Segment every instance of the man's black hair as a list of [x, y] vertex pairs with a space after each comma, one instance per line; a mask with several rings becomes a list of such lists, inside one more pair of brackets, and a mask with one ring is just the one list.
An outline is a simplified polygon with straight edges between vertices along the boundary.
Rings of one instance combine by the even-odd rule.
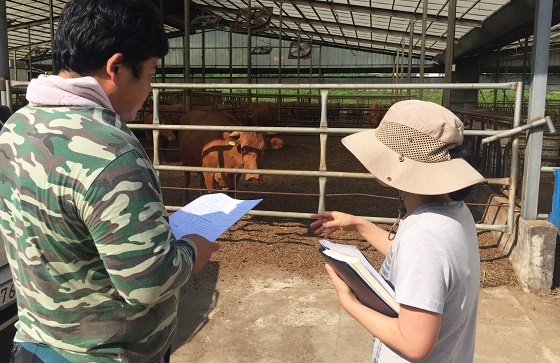
[[114, 53], [123, 53], [123, 62], [130, 66], [134, 75], [140, 78], [140, 63], [152, 57], [162, 58], [169, 50], [168, 40], [157, 7], [149, 0], [71, 0], [65, 6], [61, 13], [54, 41], [53, 54], [55, 75], [63, 70], [75, 72], [82, 76], [87, 76], [93, 71], [99, 70]]

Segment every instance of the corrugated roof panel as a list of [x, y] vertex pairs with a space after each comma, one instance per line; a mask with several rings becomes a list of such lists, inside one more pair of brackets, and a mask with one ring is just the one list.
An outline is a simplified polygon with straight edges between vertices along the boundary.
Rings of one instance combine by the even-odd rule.
[[372, 33], [362, 32], [364, 31], [360, 31], [356, 32], [358, 39], [362, 39], [369, 40], [373, 38], [373, 34]]
[[357, 13], [353, 15], [354, 20], [356, 23], [356, 24], [364, 26], [369, 26], [370, 22], [372, 19], [372, 17], [368, 14], [361, 13]]
[[382, 27], [386, 28], [389, 26], [391, 18], [387, 17], [375, 16], [376, 15], [372, 16], [372, 20], [373, 24], [377, 27]]
[[362, 6], [370, 6], [373, 4], [377, 4], [378, 2], [379, 1], [361, 0], [355, 0], [351, 1], [352, 4]]
[[393, 10], [402, 11], [406, 12], [413, 13], [416, 11], [418, 2], [415, 0], [402, 0], [398, 1], [396, 0], [394, 5]]
[[[279, 25], [279, 1], [282, 1], [283, 17], [283, 33], [293, 36], [299, 31], [297, 23], [301, 21], [302, 38], [322, 39], [339, 45], [345, 43], [338, 38], [332, 38], [329, 34], [347, 39], [349, 44], [371, 48], [371, 40], [378, 42], [373, 48], [394, 50], [403, 37], [407, 37], [411, 18], [416, 18], [414, 39], [420, 35], [421, 29], [420, 21], [423, 9], [423, 0], [312, 0], [308, 1], [302, 0], [263, 0], [251, 3], [253, 7], [267, 6], [273, 8], [269, 30], [260, 30], [264, 34], [274, 37], [278, 37]], [[10, 23], [8, 33], [8, 45], [10, 49], [28, 46], [27, 28], [17, 29], [17, 25], [35, 22], [31, 29], [32, 45], [50, 47], [50, 37], [48, 0], [6, 0], [7, 19]], [[510, 2], [506, 0], [462, 0], [457, 2], [457, 24], [455, 30], [455, 38], [460, 38], [472, 31], [476, 23], [464, 21], [483, 21]], [[429, 17], [427, 35], [431, 37], [441, 37], [441, 39], [431, 38], [427, 42], [435, 52], [445, 49], [446, 44], [447, 24], [445, 20], [448, 9], [448, 0], [427, 0]], [[222, 30], [234, 22], [238, 9], [247, 9], [248, 0], [191, 0], [191, 9], [203, 10], [206, 14], [215, 13], [223, 17]], [[173, 25], [166, 25], [166, 31], [171, 32], [181, 31], [180, 25], [182, 14], [166, 14], [174, 19]], [[163, 0], [165, 7], [182, 10], [182, 2], [178, 0]], [[67, 0], [54, 0], [54, 15], [58, 16]], [[560, 42], [560, 37], [551, 36], [554, 42]], [[342, 30], [332, 23], [340, 22]], [[357, 31], [350, 28], [355, 25], [359, 27]], [[389, 42], [385, 47], [381, 44], [385, 41]], [[373, 28], [370, 33], [365, 28]], [[321, 21], [329, 24], [322, 26]], [[153, 0], [156, 4], [160, 1]]]
[[353, 22], [351, 14], [348, 12], [339, 11], [337, 12], [336, 12], [338, 20], [338, 21], [347, 23], [352, 24]]
[[[448, 27], [446, 23], [433, 22], [430, 27], [429, 32], [431, 34], [435, 35], [440, 36], [446, 33], [447, 33], [447, 29]], [[456, 28], [457, 30], [457, 25]]]
[[[393, 5], [394, 1], [392, 0], [384, 0], [378, 1], [376, 0], [371, 2], [371, 6], [369, 3], [369, 1], [364, 4], [364, 6], [370, 6], [376, 8], [386, 9], [389, 10], [393, 9]], [[352, 3], [354, 3], [353, 0]]]
[[410, 20], [409, 19], [405, 19], [393, 17], [391, 23], [391, 29], [396, 30], [405, 31], [408, 29], [410, 22]]
[[403, 37], [399, 37], [388, 35], [386, 38], [386, 42], [393, 46], [401, 43]]
[[300, 26], [303, 31], [306, 31], [311, 32], [315, 29], [309, 25], [305, 23], [301, 23]]
[[300, 10], [304, 17], [304, 18], [311, 19], [317, 19], [317, 16], [315, 12], [312, 8], [308, 7], [300, 7]]
[[321, 9], [317, 9], [317, 12], [322, 20], [325, 21], [332, 22], [336, 21], [336, 19], [331, 10]]
[[329, 28], [329, 30], [332, 36], [333, 35], [343, 35], [342, 31], [338, 28]]
[[283, 9], [282, 9], [285, 14], [286, 15], [299, 18], [301, 17], [299, 12], [292, 6], [288, 7], [289, 6], [283, 6]]

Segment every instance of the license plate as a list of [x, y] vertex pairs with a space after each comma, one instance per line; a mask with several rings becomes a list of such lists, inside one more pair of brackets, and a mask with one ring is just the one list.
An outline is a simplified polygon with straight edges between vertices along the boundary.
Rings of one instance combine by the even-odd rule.
[[16, 300], [16, 294], [13, 282], [11, 281], [10, 281], [0, 286], [0, 309]]

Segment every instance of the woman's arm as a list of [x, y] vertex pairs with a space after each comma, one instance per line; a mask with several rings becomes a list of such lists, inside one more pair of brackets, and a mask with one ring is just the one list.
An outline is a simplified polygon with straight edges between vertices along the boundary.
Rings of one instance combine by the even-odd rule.
[[329, 265], [325, 266], [332, 281], [342, 307], [374, 336], [381, 340], [386, 345], [398, 351], [407, 357], [415, 361], [421, 361], [428, 358], [436, 345], [439, 334], [442, 315], [401, 304], [398, 318], [393, 318], [386, 316], [363, 305], [357, 300], [351, 290]]
[[316, 228], [315, 233], [319, 235], [325, 231], [324, 237], [327, 238], [338, 230], [356, 231], [379, 252], [386, 256], [391, 246], [393, 240], [389, 240], [389, 233], [375, 224], [364, 219], [353, 215], [335, 211], [328, 211], [312, 215], [311, 218], [317, 220], [310, 224], [310, 228]]

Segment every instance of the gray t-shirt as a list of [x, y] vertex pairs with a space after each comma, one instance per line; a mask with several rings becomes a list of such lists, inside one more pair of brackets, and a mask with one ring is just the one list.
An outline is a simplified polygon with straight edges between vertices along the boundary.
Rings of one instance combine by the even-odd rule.
[[[472, 362], [474, 357], [474, 349], [480, 273], [480, 258], [475, 224], [471, 213], [463, 202], [427, 204], [417, 209], [401, 222], [393, 243], [380, 270], [381, 275], [395, 287], [396, 299], [399, 303], [425, 310], [442, 314], [441, 328], [435, 349], [425, 362]], [[410, 361], [382, 343], [378, 339], [374, 339], [373, 362], [406, 362]]]

